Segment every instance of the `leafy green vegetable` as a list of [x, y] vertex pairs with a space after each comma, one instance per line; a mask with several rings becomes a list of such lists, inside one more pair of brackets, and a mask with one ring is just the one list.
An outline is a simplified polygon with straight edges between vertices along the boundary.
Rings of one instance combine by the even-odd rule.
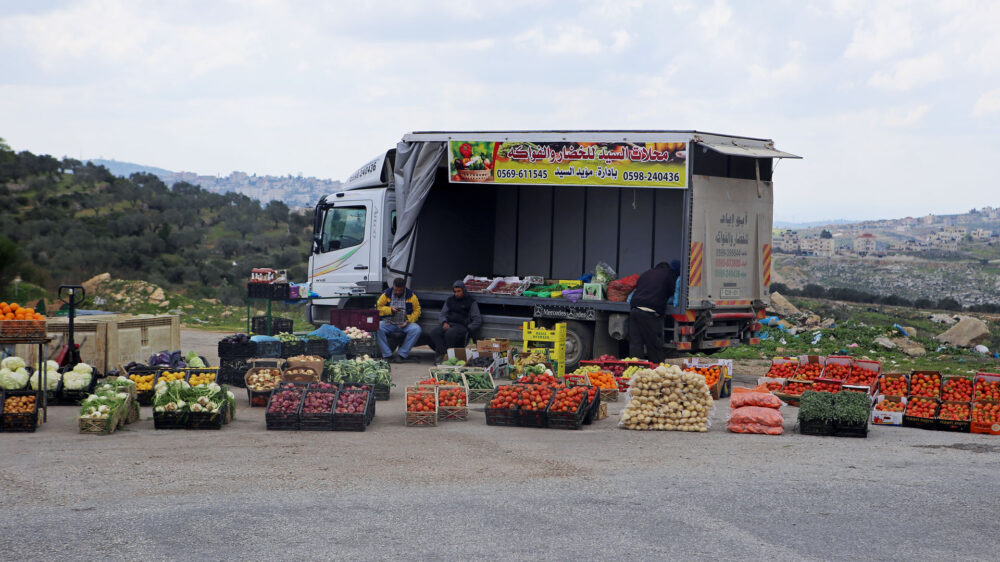
[[823, 423], [833, 421], [834, 416], [833, 395], [828, 392], [805, 391], [802, 395], [798, 415], [798, 421], [817, 422]]
[[836, 423], [848, 425], [866, 425], [869, 418], [871, 403], [869, 398], [865, 393], [849, 392], [839, 392], [833, 396], [833, 419]]

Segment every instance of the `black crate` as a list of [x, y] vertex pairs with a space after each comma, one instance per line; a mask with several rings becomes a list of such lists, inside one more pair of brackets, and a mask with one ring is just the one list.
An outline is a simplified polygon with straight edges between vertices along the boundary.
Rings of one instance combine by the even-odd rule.
[[970, 432], [971, 422], [970, 420], [947, 420], [938, 418], [936, 421], [936, 430], [968, 433]]
[[833, 435], [834, 431], [834, 425], [832, 421], [821, 422], [813, 421], [808, 421], [798, 420], [799, 432], [804, 435], [813, 435], [826, 436]]
[[282, 345], [280, 341], [274, 340], [269, 340], [267, 341], [259, 341], [255, 343], [256, 350], [254, 356], [256, 358], [280, 358], [281, 356]]
[[303, 387], [297, 411], [294, 413], [274, 413], [270, 412], [271, 402], [276, 394], [273, 391], [266, 406], [267, 410], [265, 414], [266, 430], [300, 430], [300, 418], [302, 407], [304, 400], [305, 389]]
[[249, 407], [267, 407], [273, 390], [261, 391], [255, 391], [247, 388]]
[[589, 399], [585, 396], [575, 412], [568, 413], [564, 412], [552, 412], [551, 409], [554, 402], [554, 396], [547, 409], [548, 411], [548, 427], [558, 429], [568, 429], [573, 430], [581, 428], [585, 417], [589, 408]]
[[271, 289], [271, 293], [269, 297], [272, 300], [286, 300], [290, 298], [290, 286], [286, 283], [274, 283], [270, 285]]
[[593, 401], [589, 403], [583, 422], [584, 425], [591, 425], [595, 418], [600, 407], [601, 397], [600, 392], [596, 392]]
[[390, 400], [391, 391], [391, 387], [388, 385], [374, 385], [374, 394], [375, 400], [380, 401], [385, 401]]
[[508, 409], [492, 408], [486, 407], [485, 410], [487, 425], [504, 426], [517, 426], [518, 424], [517, 410], [513, 409]]
[[855, 437], [866, 438], [868, 435], [868, 425], [867, 421], [863, 424], [850, 424], [834, 423], [833, 435], [841, 437]]
[[329, 358], [330, 355], [329, 350], [329, 344], [328, 340], [324, 339], [317, 340], [305, 339], [305, 348], [304, 355], [317, 356], [325, 358]]
[[306, 396], [315, 393], [324, 393], [333, 394], [333, 402], [329, 412], [317, 413], [306, 413], [303, 406], [300, 417], [300, 429], [310, 431], [332, 431], [334, 428], [334, 412], [339, 392], [335, 387], [334, 389], [311, 389], [307, 391]]
[[154, 412], [154, 428], [160, 430], [165, 430], [186, 429], [188, 424], [187, 422], [188, 412]]
[[270, 299], [273, 292], [271, 283], [256, 283], [252, 282], [247, 284], [247, 290], [248, 298], [253, 298]]
[[305, 342], [300, 340], [301, 341], [287, 342], [281, 342], [281, 347], [280, 358], [286, 358], [303, 355], [306, 348]]
[[218, 355], [220, 360], [233, 359], [246, 359], [254, 356], [256, 349], [255, 343], [251, 341], [244, 343], [235, 343], [220, 341], [218, 343]]
[[334, 413], [334, 430], [341, 431], [364, 431], [371, 422], [374, 416], [374, 397], [372, 391], [365, 391], [355, 387], [346, 386], [339, 394], [366, 392], [368, 396], [366, 402], [366, 407], [364, 413]]
[[[48, 405], [56, 405], [59, 403], [62, 392], [62, 385], [61, 374], [55, 372], [54, 374], [60, 378], [55, 388], [50, 390], [45, 391], [46, 399], [45, 403]], [[29, 386], [24, 390], [32, 390], [30, 380], [29, 381]], [[41, 388], [43, 382], [39, 376], [39, 385]], [[53, 373], [46, 373], [46, 377], [52, 377]], [[28, 371], [33, 376], [33, 369], [29, 368]]]
[[246, 372], [249, 368], [248, 360], [244, 359], [224, 359], [220, 361], [220, 365], [217, 377], [217, 381], [220, 385], [225, 384], [242, 388], [246, 386], [245, 379]]
[[[38, 414], [39, 402], [41, 398], [39, 391], [27, 390], [7, 390], [0, 393], [0, 431], [7, 432], [33, 432], [37, 429], [38, 421]], [[8, 413], [4, 411], [5, 403], [7, 398], [18, 396], [35, 396], [34, 412], [21, 414]]]
[[268, 328], [268, 320], [267, 316], [256, 316], [251, 318], [251, 331], [257, 335], [262, 335], [273, 336], [279, 333], [285, 332], [290, 333], [293, 331], [293, 320], [277, 317], [272, 317], [271, 322], [270, 331]]
[[[221, 429], [224, 422], [225, 414], [220, 407], [220, 411], [214, 414], [206, 412], [189, 412], [188, 419], [187, 429], [198, 430], [216, 430]], [[224, 404], [223, 408], [229, 407]]]
[[352, 339], [346, 344], [345, 352], [348, 359], [367, 355], [373, 358], [377, 358], [381, 356], [374, 331], [370, 338], [360, 339]]
[[96, 386], [96, 381], [101, 376], [95, 368], [91, 375], [91, 379], [89, 385], [83, 389], [68, 389], [63, 385], [60, 395], [60, 403], [64, 405], [80, 405], [85, 398], [92, 394]]
[[937, 421], [933, 418], [925, 418], [904, 414], [903, 419], [903, 426], [931, 430], [937, 428]]

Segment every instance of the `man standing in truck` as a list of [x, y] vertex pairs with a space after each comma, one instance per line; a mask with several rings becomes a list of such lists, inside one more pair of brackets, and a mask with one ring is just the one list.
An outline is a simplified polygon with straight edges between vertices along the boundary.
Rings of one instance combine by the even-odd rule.
[[651, 362], [660, 363], [665, 359], [664, 344], [664, 320], [667, 302], [674, 294], [679, 273], [666, 262], [662, 262], [640, 276], [630, 300], [631, 306], [629, 318], [629, 352], [631, 357], [645, 357]]
[[409, 361], [409, 353], [421, 334], [421, 329], [417, 323], [421, 312], [420, 304], [417, 296], [409, 289], [405, 287], [405, 279], [398, 277], [393, 280], [393, 285], [382, 293], [376, 303], [380, 318], [379, 329], [377, 335], [378, 344], [382, 354], [390, 362], [398, 362], [393, 359], [387, 336], [396, 333], [405, 333], [405, 338], [398, 350], [398, 356], [401, 362]]
[[434, 327], [429, 333], [436, 354], [435, 363], [440, 362], [447, 353], [448, 348], [464, 347], [469, 337], [475, 333], [482, 323], [482, 319], [477, 304], [473, 298], [467, 294], [463, 280], [453, 282], [453, 295], [446, 300], [441, 310], [439, 318], [439, 325]]

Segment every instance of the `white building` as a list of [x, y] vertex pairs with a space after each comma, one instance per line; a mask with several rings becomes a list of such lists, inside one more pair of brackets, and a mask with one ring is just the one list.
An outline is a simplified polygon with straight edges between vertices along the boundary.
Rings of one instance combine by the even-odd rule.
[[877, 242], [873, 235], [869, 233], [865, 233], [854, 239], [853, 246], [854, 252], [860, 255], [868, 255], [876, 253], [877, 249]]
[[800, 250], [802, 254], [807, 255], [821, 257], [833, 257], [835, 249], [834, 240], [831, 238], [823, 238], [816, 236], [808, 236], [800, 239]]

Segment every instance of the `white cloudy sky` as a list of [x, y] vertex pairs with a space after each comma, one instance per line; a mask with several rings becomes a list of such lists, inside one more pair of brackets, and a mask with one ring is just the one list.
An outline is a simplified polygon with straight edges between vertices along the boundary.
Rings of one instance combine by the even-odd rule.
[[102, 157], [201, 173], [303, 174], [339, 180], [412, 129], [694, 129], [775, 139], [778, 148], [805, 156], [805, 160], [781, 162], [776, 171], [777, 220], [890, 217], [964, 211], [976, 206], [1000, 204], [1000, 182], [996, 181], [1000, 124], [1000, 2], [991, 0], [942, 2], [750, 0], [545, 2], [406, 1], [334, 2], [81, 0], [23, 2], [0, 0], [0, 135], [16, 149], [76, 157]]

